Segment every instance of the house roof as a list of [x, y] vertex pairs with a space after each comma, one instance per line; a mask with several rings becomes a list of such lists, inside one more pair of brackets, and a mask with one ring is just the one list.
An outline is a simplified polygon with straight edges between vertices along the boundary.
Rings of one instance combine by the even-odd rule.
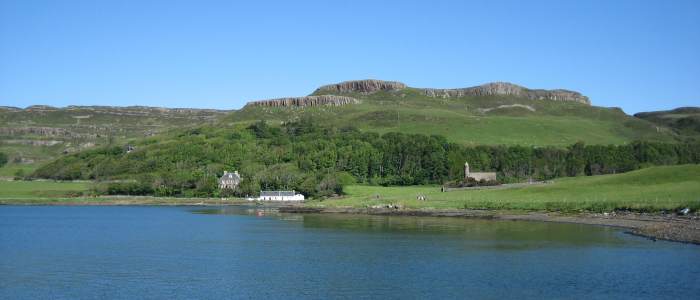
[[220, 179], [220, 181], [227, 180], [233, 180], [236, 182], [240, 182], [241, 179], [239, 174], [237, 172], [231, 173], [226, 172]]

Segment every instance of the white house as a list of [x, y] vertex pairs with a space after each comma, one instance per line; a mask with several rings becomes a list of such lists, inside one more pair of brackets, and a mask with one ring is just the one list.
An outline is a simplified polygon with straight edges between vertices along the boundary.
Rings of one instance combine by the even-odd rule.
[[250, 199], [250, 200], [265, 201], [304, 201], [304, 195], [297, 193], [293, 190], [291, 191], [261, 191], [259, 197]]

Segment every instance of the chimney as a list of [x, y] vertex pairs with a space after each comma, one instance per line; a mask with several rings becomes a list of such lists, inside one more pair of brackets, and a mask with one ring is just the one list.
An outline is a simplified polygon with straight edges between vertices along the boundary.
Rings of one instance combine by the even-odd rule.
[[465, 162], [464, 169], [464, 177], [466, 181], [470, 176], [470, 170], [468, 162]]

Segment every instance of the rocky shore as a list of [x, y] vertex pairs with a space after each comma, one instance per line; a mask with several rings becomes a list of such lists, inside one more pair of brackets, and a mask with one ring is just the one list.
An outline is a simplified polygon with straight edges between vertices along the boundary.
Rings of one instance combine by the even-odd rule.
[[279, 212], [292, 213], [342, 213], [399, 216], [459, 217], [464, 218], [474, 218], [498, 220], [511, 220], [570, 223], [616, 227], [626, 229], [628, 233], [646, 237], [655, 240], [665, 240], [696, 244], [700, 245], [700, 214], [684, 215], [653, 213], [620, 212], [608, 213], [585, 213], [569, 214], [553, 212], [521, 212], [482, 210], [418, 210], [395, 208], [322, 208], [289, 206], [279, 208]]

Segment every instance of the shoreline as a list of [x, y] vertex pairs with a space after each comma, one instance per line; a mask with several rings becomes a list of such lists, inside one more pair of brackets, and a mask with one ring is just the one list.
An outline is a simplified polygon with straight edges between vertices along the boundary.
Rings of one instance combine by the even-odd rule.
[[[627, 212], [597, 213], [588, 212], [568, 213], [537, 211], [457, 209], [412, 209], [380, 208], [359, 208], [341, 207], [325, 208], [309, 207], [299, 203], [273, 202], [275, 203], [264, 203], [259, 207], [276, 208], [282, 213], [356, 214], [394, 216], [435, 217], [470, 218], [501, 220], [567, 223], [615, 227], [625, 229], [627, 233], [644, 237], [654, 240], [663, 240], [700, 245], [700, 215], [696, 213], [683, 216], [674, 214]], [[256, 205], [256, 203], [240, 199], [223, 200], [214, 198], [170, 198], [148, 197], [121, 197], [74, 198], [39, 198], [17, 199], [0, 199], [0, 205], [35, 206], [233, 206]]]
[[683, 216], [672, 214], [625, 212], [601, 213], [582, 212], [569, 214], [556, 212], [534, 211], [465, 210], [451, 209], [400, 209], [378, 208], [323, 208], [301, 207], [282, 207], [279, 212], [290, 213], [325, 213], [378, 215], [391, 216], [441, 217], [464, 218], [471, 218], [509, 221], [527, 221], [565, 223], [615, 227], [625, 229], [627, 233], [655, 240], [663, 240], [700, 245], [700, 216], [696, 214]]
[[106, 196], [104, 197], [84, 197], [62, 198], [8, 198], [0, 199], [0, 205], [35, 206], [127, 206], [131, 205], [136, 206], [213, 206], [236, 205], [243, 205], [251, 202], [241, 199], [231, 199], [223, 200], [216, 198], [185, 198], [163, 197], [139, 196]]

